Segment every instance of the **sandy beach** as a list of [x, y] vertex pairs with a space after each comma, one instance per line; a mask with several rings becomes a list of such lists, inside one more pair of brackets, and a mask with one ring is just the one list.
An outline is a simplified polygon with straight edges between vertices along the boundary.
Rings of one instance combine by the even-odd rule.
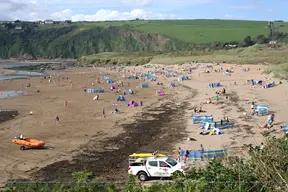
[[[0, 86], [1, 91], [20, 90], [26, 90], [28, 95], [4, 99], [0, 99], [1, 110], [16, 110], [20, 113], [13, 119], [0, 124], [0, 150], [5, 154], [0, 157], [0, 182], [4, 182], [8, 179], [25, 178], [34, 177], [47, 180], [68, 179], [72, 172], [87, 169], [92, 171], [95, 175], [106, 177], [110, 179], [127, 179], [127, 159], [129, 154], [136, 152], [152, 152], [158, 150], [169, 155], [176, 155], [178, 146], [186, 150], [199, 150], [201, 144], [207, 149], [213, 150], [226, 148], [234, 155], [236, 150], [244, 144], [260, 145], [264, 138], [261, 133], [269, 131], [276, 135], [281, 135], [280, 125], [286, 122], [284, 114], [288, 109], [287, 90], [288, 86], [286, 82], [279, 85], [279, 80], [270, 77], [262, 73], [266, 66], [254, 65], [234, 65], [224, 64], [218, 65], [208, 64], [194, 64], [190, 74], [186, 71], [192, 64], [187, 64], [180, 66], [173, 66], [149, 65], [124, 69], [145, 73], [149, 71], [161, 71], [167, 73], [168, 67], [174, 72], [186, 74], [190, 80], [177, 81], [178, 77], [168, 77], [156, 73], [157, 81], [145, 81], [143, 77], [136, 80], [130, 80], [122, 76], [124, 72], [99, 68], [74, 68], [61, 71], [53, 76], [52, 81], [38, 77], [23, 80], [1, 81]], [[223, 131], [222, 135], [200, 135], [199, 125], [192, 124], [193, 107], [201, 107], [207, 112], [200, 115], [213, 115], [215, 120], [219, 120], [225, 116], [236, 123], [234, 127]], [[275, 120], [274, 127], [269, 130], [261, 127], [266, 123], [267, 116], [250, 116], [250, 105], [245, 101], [254, 101], [258, 104], [268, 105], [275, 114]], [[20, 134], [45, 141], [47, 147], [42, 150], [29, 150], [21, 151], [17, 145], [11, 143], [11, 139]], [[120, 89], [120, 93], [109, 91], [110, 83], [98, 84], [95, 80], [99, 77], [103, 82], [103, 76], [108, 76], [115, 81], [123, 81], [124, 87], [116, 87]], [[246, 81], [251, 79], [258, 80], [276, 81], [276, 87], [264, 89], [259, 86], [250, 86]], [[226, 88], [228, 98], [221, 96], [218, 104], [201, 104], [214, 97], [216, 89], [221, 90]], [[85, 93], [84, 88], [105, 88], [105, 93], [99, 93], [99, 100], [92, 100], [96, 94]], [[132, 89], [136, 94], [125, 95], [126, 102], [116, 102], [116, 98], [123, 93], [123, 89]], [[127, 108], [127, 103], [132, 100], [138, 102], [143, 101], [143, 107]], [[217, 72], [221, 67], [225, 69], [230, 67], [233, 72], [229, 75], [224, 75], [223, 71]], [[224, 87], [216, 88], [209, 88], [207, 84], [221, 82]], [[165, 91], [165, 96], [160, 96], [155, 92], [160, 89]], [[118, 104], [119, 114], [111, 113], [116, 106], [112, 104]], [[140, 83], [147, 83], [149, 88], [139, 88]], [[244, 72], [242, 68], [250, 68], [250, 71]], [[172, 81], [177, 85], [174, 87], [169, 86]], [[104, 118], [102, 112], [104, 107], [106, 118]], [[60, 118], [59, 122], [55, 121], [56, 115]], [[243, 155], [238, 149], [237, 155]], [[213, 70], [206, 66], [213, 65]], [[209, 69], [211, 73], [203, 73]], [[187, 138], [194, 138], [187, 142]], [[63, 105], [66, 100], [68, 105]], [[33, 110], [33, 115], [28, 114]], [[30, 83], [31, 87], [26, 88]]]

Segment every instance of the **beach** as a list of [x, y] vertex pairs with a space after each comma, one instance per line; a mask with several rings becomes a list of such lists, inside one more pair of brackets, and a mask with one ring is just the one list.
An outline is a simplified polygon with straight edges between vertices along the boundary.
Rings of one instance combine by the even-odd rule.
[[[20, 90], [28, 91], [26, 95], [10, 98], [0, 99], [1, 110], [17, 110], [19, 114], [12, 119], [0, 124], [0, 150], [6, 155], [0, 156], [0, 182], [4, 182], [8, 179], [14, 179], [35, 177], [39, 179], [54, 180], [68, 180], [72, 172], [86, 170], [92, 171], [95, 175], [115, 180], [127, 180], [128, 155], [132, 153], [151, 152], [158, 150], [166, 154], [177, 156], [177, 149], [192, 150], [199, 150], [201, 144], [208, 150], [226, 149], [234, 155], [244, 156], [239, 149], [244, 144], [258, 145], [264, 141], [263, 133], [268, 131], [277, 136], [283, 134], [280, 129], [280, 125], [286, 122], [284, 114], [288, 109], [287, 100], [287, 83], [278, 84], [279, 80], [263, 74], [265, 66], [257, 65], [195, 64], [193, 70], [187, 71], [193, 64], [164, 66], [154, 64], [143, 66], [124, 68], [127, 70], [144, 73], [158, 71], [156, 81], [145, 80], [144, 76], [134, 80], [122, 77], [126, 73], [122, 71], [99, 68], [70, 68], [59, 72], [53, 71], [51, 80], [35, 77], [29, 79], [2, 81], [0, 85], [1, 91]], [[195, 107], [201, 107], [207, 112], [200, 115], [213, 115], [215, 120], [220, 120], [225, 116], [236, 124], [230, 129], [224, 130], [222, 135], [200, 135], [199, 125], [192, 124], [192, 116]], [[268, 106], [276, 115], [273, 129], [262, 128], [268, 116], [250, 116], [250, 106], [246, 101], [251, 101]], [[21, 151], [18, 146], [10, 142], [14, 137], [22, 135], [45, 141], [47, 147], [42, 150], [27, 150]], [[250, 86], [246, 81], [251, 79], [258, 80], [276, 81], [276, 87], [264, 89], [259, 86]], [[215, 90], [222, 90], [224, 87], [227, 92], [228, 98], [221, 96], [218, 104], [200, 104], [215, 96]], [[102, 80], [105, 75], [116, 81], [123, 81], [124, 87], [115, 86], [121, 92], [109, 91], [110, 84]], [[188, 76], [190, 80], [178, 81], [178, 76], [172, 77], [166, 76], [168, 68], [178, 74], [182, 73]], [[84, 92], [84, 89], [93, 88], [104, 88], [105, 93], [99, 93], [99, 100], [93, 100], [96, 94]], [[122, 95], [123, 89], [131, 89], [136, 93], [124, 95], [126, 101], [116, 101], [117, 96]], [[126, 106], [129, 101], [143, 102], [143, 106], [132, 108]], [[218, 88], [209, 88], [207, 84], [220, 82], [223, 86]], [[229, 75], [225, 75], [220, 69], [230, 68], [233, 72]], [[148, 88], [140, 88], [141, 83], [148, 83]], [[119, 115], [111, 112], [116, 108], [120, 109]], [[164, 90], [165, 94], [161, 96], [155, 91]], [[99, 84], [95, 81], [99, 78], [104, 82]], [[170, 86], [171, 81], [175, 82], [175, 87]], [[209, 69], [211, 73], [203, 73]], [[60, 121], [55, 121], [58, 115]], [[243, 68], [251, 70], [245, 72]], [[103, 115], [103, 108], [105, 112], [105, 119]], [[33, 115], [29, 115], [32, 110]]]

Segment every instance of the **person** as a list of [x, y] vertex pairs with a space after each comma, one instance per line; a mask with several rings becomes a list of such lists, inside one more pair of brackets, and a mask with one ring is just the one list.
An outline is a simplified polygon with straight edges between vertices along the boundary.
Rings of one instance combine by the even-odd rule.
[[143, 104], [143, 101], [140, 101], [140, 105], [142, 108]]
[[56, 122], [59, 122], [60, 119], [59, 116], [56, 116]]
[[222, 93], [224, 96], [226, 94], [226, 90], [227, 89], [223, 88]]
[[104, 107], [102, 111], [103, 117], [104, 118], [106, 118], [105, 111]]
[[99, 95], [97, 93], [96, 98], [97, 101], [99, 99]]
[[219, 96], [217, 94], [215, 98], [216, 104], [217, 104], [219, 100]]
[[261, 150], [263, 150], [265, 147], [263, 142], [261, 142], [260, 149]]
[[64, 106], [67, 107], [68, 103], [66, 99], [64, 102]]
[[204, 148], [202, 144], [200, 146], [200, 151], [203, 152], [204, 152]]
[[188, 159], [189, 153], [189, 151], [187, 149], [186, 152], [184, 156], [184, 163], [186, 163]]

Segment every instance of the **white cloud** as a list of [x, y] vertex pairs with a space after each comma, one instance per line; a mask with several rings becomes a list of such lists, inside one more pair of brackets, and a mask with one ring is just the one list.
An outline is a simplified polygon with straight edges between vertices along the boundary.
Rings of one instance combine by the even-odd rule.
[[47, 19], [60, 20], [70, 19], [75, 21], [82, 20], [98, 21], [103, 20], [128, 20], [137, 18], [146, 19], [176, 19], [180, 16], [177, 16], [173, 13], [176, 8], [178, 9], [196, 6], [200, 4], [209, 3], [213, 2], [215, 0], [0, 0], [0, 20], [43, 20]]
[[232, 6], [228, 7], [231, 9], [242, 10], [249, 10], [254, 9], [256, 8], [252, 5], [243, 5], [241, 6]]
[[71, 16], [71, 20], [74, 21], [96, 21], [115, 20], [131, 20], [136, 18], [143, 19], [177, 19], [177, 16], [172, 14], [162, 14], [150, 12], [147, 12], [141, 9], [134, 9], [129, 12], [121, 12], [114, 10], [101, 9], [94, 14], [90, 15], [79, 14], [73, 15]]
[[242, 16], [237, 16], [230, 14], [225, 14], [223, 18], [224, 19], [238, 20], [241, 20], [246, 18]]

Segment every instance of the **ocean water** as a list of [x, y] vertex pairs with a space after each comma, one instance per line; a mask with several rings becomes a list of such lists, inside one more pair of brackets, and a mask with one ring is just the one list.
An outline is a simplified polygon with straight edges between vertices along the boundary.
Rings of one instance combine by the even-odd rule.
[[3, 99], [17, 96], [21, 96], [27, 94], [27, 92], [23, 91], [0, 91], [0, 99]]
[[[21, 79], [26, 79], [30, 77], [44, 76], [42, 75], [45, 75], [43, 73], [24, 71], [16, 71], [15, 73], [7, 75], [0, 75], [0, 80], [4, 80]], [[0, 89], [0, 99], [11, 98], [11, 97], [20, 96], [27, 94], [27, 92], [25, 91], [17, 91], [13, 90], [7, 91], [1, 91]], [[9, 68], [14, 67], [31, 65], [32, 64], [24, 63], [11, 63], [7, 64], [3, 63], [0, 63], [0, 68]]]

